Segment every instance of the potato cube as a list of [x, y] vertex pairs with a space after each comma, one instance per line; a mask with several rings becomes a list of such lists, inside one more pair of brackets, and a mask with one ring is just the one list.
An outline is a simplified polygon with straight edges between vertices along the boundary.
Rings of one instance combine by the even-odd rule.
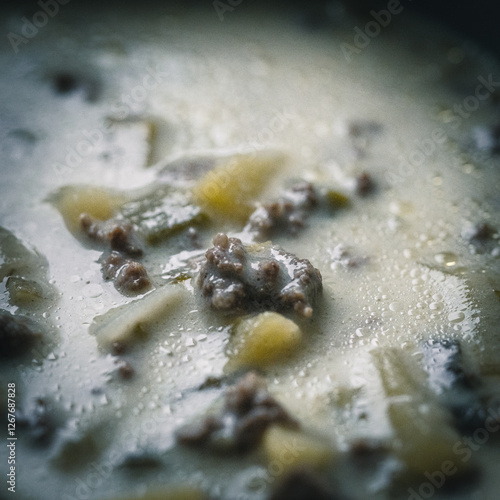
[[292, 355], [300, 346], [302, 338], [302, 333], [298, 325], [280, 314], [273, 312], [265, 312], [242, 320], [237, 325], [233, 334], [228, 352], [230, 358], [226, 368], [230, 370], [246, 366], [263, 368], [277, 362], [283, 361]]
[[142, 298], [131, 303], [112, 309], [102, 316], [95, 318], [90, 330], [91, 334], [95, 335], [99, 346], [106, 351], [110, 351], [116, 344], [123, 345], [133, 344], [148, 336], [150, 324], [167, 317], [171, 312], [177, 309], [188, 294], [186, 289], [178, 285], [165, 285], [147, 294]]
[[103, 221], [112, 217], [125, 200], [124, 196], [106, 189], [90, 186], [68, 186], [59, 190], [52, 199], [56, 207], [60, 212], [69, 231], [75, 234], [79, 232], [80, 226], [80, 215], [85, 212], [93, 217]]
[[334, 459], [336, 455], [336, 449], [333, 443], [315, 436], [308, 435], [302, 431], [293, 430], [275, 425], [268, 429], [265, 434], [263, 444], [266, 456], [270, 464], [279, 465], [285, 469], [289, 469], [301, 467], [308, 467], [316, 469], [320, 469], [328, 466]]
[[267, 185], [271, 178], [281, 166], [283, 158], [276, 155], [258, 155], [254, 157], [250, 155], [237, 155], [221, 163], [203, 177], [193, 188], [194, 201], [201, 206], [206, 212], [214, 217], [220, 217], [230, 220], [245, 222], [253, 210], [252, 202], [257, 198]]
[[152, 490], [141, 495], [127, 496], [114, 499], [115, 500], [202, 500], [207, 498], [200, 490], [189, 487], [180, 487], [176, 488], [172, 488], [160, 490]]

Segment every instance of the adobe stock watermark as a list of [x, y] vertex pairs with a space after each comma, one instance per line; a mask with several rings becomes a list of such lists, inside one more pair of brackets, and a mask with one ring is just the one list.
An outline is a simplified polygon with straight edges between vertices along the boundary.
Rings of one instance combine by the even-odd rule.
[[[273, 117], [266, 126], [247, 142], [242, 143], [236, 148], [237, 154], [246, 155], [253, 159], [267, 146], [270, 146], [275, 137], [285, 129], [297, 116], [284, 109], [275, 113]], [[213, 175], [210, 181], [205, 185], [201, 195], [208, 202], [226, 190], [234, 178], [238, 176], [239, 162], [238, 158], [234, 157], [230, 161], [227, 169], [219, 171], [218, 175]]]
[[298, 118], [296, 114], [290, 113], [286, 108], [279, 111], [276, 111], [274, 115], [265, 127], [258, 132], [255, 137], [249, 139], [246, 144], [242, 144], [239, 148], [242, 152], [250, 147], [253, 153], [255, 154], [264, 147], [269, 146], [276, 137], [279, 134], [294, 120]]
[[235, 8], [239, 6], [244, 0], [224, 0], [226, 1], [218, 0], [214, 0], [212, 4], [216, 13], [221, 21], [224, 21], [224, 16], [226, 12], [233, 12]]
[[479, 428], [469, 437], [464, 437], [453, 445], [452, 451], [457, 458], [456, 460], [450, 459], [443, 462], [440, 469], [431, 473], [427, 471], [423, 474], [427, 480], [421, 483], [418, 488], [408, 488], [409, 495], [408, 500], [425, 500], [430, 498], [452, 477], [461, 469], [461, 466], [467, 464], [471, 459], [473, 455], [477, 451], [488, 442], [492, 434], [497, 433], [500, 429], [500, 409], [495, 410], [489, 409], [487, 418], [485, 419], [484, 426]]
[[26, 17], [21, 17], [22, 26], [19, 33], [10, 32], [7, 34], [7, 38], [16, 54], [19, 52], [21, 45], [25, 45], [39, 33], [40, 29], [44, 28], [48, 23], [50, 18], [54, 18], [60, 11], [60, 7], [67, 4], [72, 0], [40, 0], [36, 3], [41, 9], [31, 16], [31, 20]]
[[[387, 28], [392, 21], [393, 17], [401, 13], [405, 9], [399, 0], [389, 0], [385, 9], [379, 11], [371, 10], [370, 13], [372, 20], [368, 21], [362, 29], [357, 26], [354, 27], [354, 35], [352, 44], [344, 42], [340, 45], [343, 55], [349, 64], [352, 60], [354, 55], [360, 54], [371, 42], [375, 38], [380, 35], [383, 29]], [[407, 0], [409, 3], [413, 0]]]
[[[415, 141], [415, 148], [406, 156], [399, 156], [399, 162], [396, 171], [390, 171], [386, 173], [387, 180], [392, 184], [396, 184], [403, 181], [416, 174], [417, 169], [423, 165], [434, 153], [434, 152], [448, 140], [448, 134], [444, 127], [435, 127], [426, 139]], [[481, 75], [477, 77], [477, 84], [473, 93], [464, 98], [460, 103], [454, 103], [448, 123], [451, 128], [456, 129], [476, 111], [477, 111], [483, 102], [489, 99], [492, 95], [500, 86], [500, 80], [496, 80], [496, 76], [490, 73], [486, 78]]]
[[117, 126], [117, 122], [124, 121], [132, 116], [134, 107], [146, 100], [150, 92], [160, 85], [165, 78], [169, 76], [168, 72], [164, 71], [159, 67], [154, 68], [150, 67], [147, 70], [140, 83], [136, 85], [128, 92], [123, 92], [117, 101], [112, 104], [111, 109], [114, 119], [103, 123], [101, 125], [90, 130], [81, 130], [82, 139], [73, 146], [68, 148], [63, 162], [55, 162], [52, 167], [57, 174], [62, 174], [67, 173], [75, 169], [81, 165], [83, 161], [93, 153], [103, 144], [105, 137], [113, 132]]

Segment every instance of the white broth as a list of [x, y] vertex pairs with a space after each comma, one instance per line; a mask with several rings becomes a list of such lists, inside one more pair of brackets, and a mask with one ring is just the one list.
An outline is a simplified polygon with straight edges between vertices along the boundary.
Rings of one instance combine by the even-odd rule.
[[[259, 8], [245, 2], [221, 13], [209, 1], [205, 7], [91, 8], [67, 4], [25, 43], [11, 42], [1, 47], [0, 111], [2, 154], [0, 193], [0, 321], [2, 391], [15, 382], [15, 490], [21, 500], [147, 498], [150, 491], [161, 491], [159, 498], [277, 499], [293, 466], [308, 466], [326, 489], [344, 498], [497, 498], [500, 349], [500, 194], [498, 112], [500, 66], [482, 50], [403, 8], [362, 48], [359, 36], [367, 22], [333, 3], [317, 28], [305, 27], [303, 11]], [[178, 429], [218, 408], [241, 374], [256, 368], [274, 402], [300, 426], [280, 427], [286, 418], [275, 420], [242, 451], [214, 449], [204, 441], [188, 447], [178, 440]], [[229, 292], [242, 283], [216, 280], [209, 265], [206, 290], [197, 275], [218, 232], [242, 240], [254, 270], [275, 257], [282, 277], [298, 268], [289, 255], [308, 260], [305, 299], [282, 290], [258, 293], [253, 274], [236, 300]], [[20, 8], [2, 20], [3, 33], [22, 33], [25, 15]], [[19, 317], [28, 321], [22, 342], [11, 340]], [[134, 254], [125, 225], [130, 223], [142, 249]], [[309, 288], [314, 267], [322, 274], [322, 290]], [[306, 200], [295, 183], [307, 183], [316, 198]], [[11, 484], [4, 481], [0, 498], [8, 497]], [[80, 213], [91, 214], [85, 234]], [[276, 329], [282, 335], [272, 343], [265, 338]], [[0, 469], [9, 473], [7, 451]]]

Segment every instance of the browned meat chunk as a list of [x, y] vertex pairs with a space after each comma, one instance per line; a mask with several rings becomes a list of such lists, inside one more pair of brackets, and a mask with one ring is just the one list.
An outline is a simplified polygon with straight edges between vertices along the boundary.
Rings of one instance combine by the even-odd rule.
[[186, 425], [182, 427], [176, 432], [176, 436], [179, 443], [184, 445], [193, 446], [203, 445], [208, 443], [213, 433], [220, 431], [223, 427], [222, 418], [217, 416], [209, 415], [202, 419]]
[[44, 397], [40, 397], [30, 402], [24, 410], [20, 410], [17, 417], [18, 426], [23, 430], [23, 435], [29, 438], [33, 445], [37, 445], [44, 446], [49, 444], [53, 438], [57, 430], [63, 423], [64, 419], [60, 408], [56, 408], [53, 402]]
[[105, 221], [100, 221], [85, 213], [80, 216], [80, 227], [89, 239], [105, 250], [100, 259], [103, 279], [113, 281], [116, 289], [125, 295], [133, 295], [147, 290], [151, 285], [146, 269], [141, 263], [133, 259], [142, 256], [143, 252], [142, 245], [130, 224], [112, 219]]
[[134, 260], [126, 258], [117, 251], [112, 251], [109, 255], [104, 254], [101, 258], [101, 266], [104, 279], [113, 281], [116, 289], [125, 295], [132, 295], [143, 292], [150, 288], [151, 284], [148, 274], [144, 266], [140, 263]]
[[23, 316], [13, 315], [6, 311], [0, 310], [0, 358], [9, 358], [23, 355], [29, 351], [42, 337], [42, 330], [39, 325], [32, 320]]
[[491, 253], [498, 245], [498, 231], [488, 223], [484, 222], [478, 222], [480, 223], [470, 225], [464, 228], [462, 232], [462, 237], [470, 243], [472, 253]]
[[314, 209], [318, 206], [318, 195], [312, 183], [302, 182], [295, 185], [285, 193], [285, 195], [277, 200], [260, 205], [253, 213], [250, 217], [245, 230], [256, 234], [258, 240], [263, 241], [270, 238], [277, 233], [285, 233], [293, 235], [297, 233], [300, 228], [304, 227], [310, 211]]
[[127, 361], [123, 359], [117, 358], [115, 361], [116, 368], [116, 372], [119, 377], [124, 380], [128, 380], [132, 378], [134, 376], [135, 372], [135, 371], [132, 365]]
[[197, 282], [203, 296], [208, 297], [213, 309], [234, 313], [259, 310], [287, 310], [292, 309], [302, 316], [311, 318], [313, 311], [313, 304], [322, 292], [322, 278], [320, 273], [307, 259], [300, 259], [276, 246], [264, 245], [254, 245], [245, 247], [238, 238], [230, 238], [221, 232], [213, 239], [214, 247], [206, 251], [206, 260], [202, 264]]
[[354, 121], [349, 124], [348, 128], [348, 132], [350, 136], [356, 138], [363, 137], [380, 134], [383, 128], [381, 124], [377, 122], [371, 121]]
[[245, 452], [258, 445], [266, 429], [273, 424], [278, 424], [295, 428], [299, 425], [267, 391], [265, 381], [254, 373], [250, 372], [243, 377], [239, 382], [228, 388], [224, 398], [222, 410], [218, 413], [206, 416], [196, 422], [187, 425], [177, 431], [177, 439], [179, 443], [192, 446], [206, 446], [216, 451], [230, 451]]
[[138, 238], [135, 234], [131, 225], [123, 222], [117, 221], [112, 219], [107, 221], [100, 221], [85, 213], [80, 216], [80, 224], [81, 228], [88, 237], [90, 239], [104, 246], [110, 246], [111, 250], [115, 250], [131, 257], [140, 257], [143, 253], [143, 248]]
[[464, 230], [464, 236], [471, 241], [484, 241], [488, 240], [492, 238], [496, 232], [494, 228], [487, 223], [481, 222], [476, 225], [472, 225]]
[[54, 88], [58, 93], [65, 94], [73, 91], [77, 89], [79, 85], [76, 77], [72, 74], [65, 72], [54, 75], [53, 82]]
[[160, 456], [157, 456], [147, 451], [137, 451], [129, 453], [125, 456], [118, 466], [121, 468], [128, 469], [136, 471], [144, 471], [154, 469], [160, 469], [162, 466], [162, 461]]
[[308, 470], [295, 470], [288, 474], [271, 495], [269, 500], [335, 500], [341, 498], [331, 492], [327, 485], [324, 484], [315, 474]]
[[94, 102], [98, 99], [100, 92], [100, 85], [98, 81], [92, 77], [78, 74], [67, 71], [61, 71], [52, 75], [52, 85], [55, 92], [61, 95], [68, 95], [77, 92], [81, 92], [86, 100], [90, 102]]
[[372, 194], [375, 189], [375, 183], [369, 173], [363, 172], [356, 177], [356, 181], [355, 190], [358, 195], [362, 197], [368, 196], [368, 195]]
[[358, 467], [373, 469], [382, 462], [385, 456], [388, 454], [389, 450], [387, 446], [381, 442], [364, 438], [359, 438], [351, 443], [349, 452]]

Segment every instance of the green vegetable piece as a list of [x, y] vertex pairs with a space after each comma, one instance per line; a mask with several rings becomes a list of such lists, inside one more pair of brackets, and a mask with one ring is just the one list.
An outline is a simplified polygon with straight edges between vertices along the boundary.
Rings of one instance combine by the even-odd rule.
[[344, 208], [350, 205], [350, 201], [349, 197], [337, 191], [333, 190], [328, 190], [325, 194], [325, 198], [327, 202], [329, 207], [333, 209], [339, 209]]
[[96, 317], [90, 329], [90, 333], [95, 335], [99, 346], [105, 351], [111, 351], [114, 345], [119, 344], [124, 346], [135, 344], [148, 337], [151, 326], [155, 321], [164, 320], [183, 303], [188, 295], [187, 290], [180, 285], [166, 285], [151, 292], [140, 299], [125, 305], [112, 309], [103, 315]]
[[454, 447], [460, 437], [451, 426], [451, 415], [429, 392], [426, 387], [426, 376], [421, 368], [413, 364], [411, 360], [400, 350], [392, 348], [381, 348], [371, 351], [374, 363], [378, 370], [387, 404], [387, 412], [396, 438], [394, 442], [394, 452], [406, 467], [407, 471], [420, 476], [427, 471], [439, 470], [445, 461], [452, 461], [459, 467], [463, 467], [463, 463], [455, 458]]
[[22, 306], [37, 302], [44, 298], [44, 292], [42, 286], [33, 280], [26, 279], [21, 277], [14, 276], [8, 278], [6, 282], [6, 288], [9, 293], [10, 301], [12, 305]]
[[0, 283], [4, 282], [8, 295], [9, 304], [20, 307], [29, 306], [37, 306], [42, 300], [54, 298], [54, 289], [48, 280], [48, 263], [44, 257], [34, 250], [28, 248], [13, 234], [0, 226]]
[[198, 206], [194, 205], [187, 194], [183, 192], [164, 187], [143, 198], [132, 201], [124, 204], [121, 210], [122, 216], [135, 226], [149, 244], [156, 244], [192, 226], [199, 226], [207, 223], [208, 217]]

